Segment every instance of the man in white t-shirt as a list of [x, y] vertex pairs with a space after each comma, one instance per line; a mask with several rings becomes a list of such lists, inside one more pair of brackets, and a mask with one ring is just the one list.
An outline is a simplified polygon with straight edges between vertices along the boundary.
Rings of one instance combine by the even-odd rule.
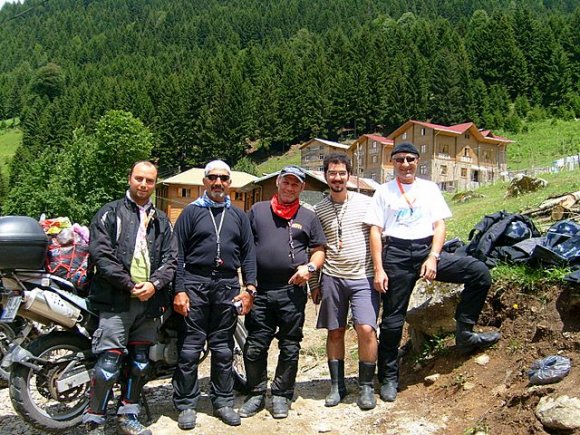
[[396, 399], [399, 378], [398, 351], [410, 296], [417, 280], [421, 278], [429, 282], [435, 280], [444, 282], [463, 283], [464, 287], [455, 315], [457, 324], [456, 341], [457, 349], [463, 353], [487, 347], [497, 342], [501, 337], [499, 333], [473, 333], [473, 327], [478, 319], [491, 284], [491, 276], [486, 265], [473, 257], [453, 255], [442, 251], [446, 235], [445, 219], [450, 217], [451, 213], [436, 183], [415, 177], [419, 159], [419, 153], [413, 144], [404, 142], [396, 145], [391, 153], [396, 179], [379, 186], [364, 220], [370, 227], [370, 245], [374, 271], [374, 287], [382, 295], [383, 311], [380, 329], [378, 359], [378, 374], [381, 385], [381, 399], [391, 402]]

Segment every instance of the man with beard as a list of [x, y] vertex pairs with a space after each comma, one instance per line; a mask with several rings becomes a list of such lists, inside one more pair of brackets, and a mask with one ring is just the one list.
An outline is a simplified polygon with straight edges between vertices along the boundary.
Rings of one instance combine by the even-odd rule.
[[315, 206], [315, 211], [320, 220], [328, 242], [326, 249], [325, 261], [321, 273], [320, 288], [316, 279], [311, 279], [312, 297], [316, 304], [321, 297], [321, 309], [318, 317], [317, 328], [326, 328], [328, 332], [326, 349], [331, 380], [331, 390], [325, 401], [325, 406], [336, 406], [347, 394], [344, 375], [345, 337], [348, 310], [350, 306], [358, 341], [359, 365], [359, 396], [356, 404], [363, 410], [373, 409], [376, 405], [373, 384], [377, 354], [377, 339], [376, 334], [379, 305], [379, 294], [373, 290], [373, 272], [369, 246], [369, 227], [362, 222], [371, 201], [370, 197], [354, 192], [348, 192], [346, 186], [352, 168], [350, 158], [344, 153], [331, 153], [324, 160], [324, 170], [325, 178], [330, 188], [330, 194]]
[[272, 396], [272, 415], [275, 419], [288, 417], [289, 402], [293, 399], [304, 320], [304, 312], [307, 299], [306, 283], [310, 277], [323, 263], [326, 240], [318, 219], [313, 211], [301, 206], [298, 195], [304, 190], [306, 176], [303, 170], [296, 166], [286, 166], [280, 173], [276, 181], [278, 190], [271, 201], [264, 201], [254, 204], [249, 214], [255, 242], [258, 273], [258, 291], [251, 311], [245, 320], [248, 335], [244, 352], [244, 357], [249, 395], [239, 411], [241, 417], [251, 417], [264, 408], [267, 383], [267, 357], [272, 338], [277, 337], [280, 351], [275, 376], [271, 386]]
[[[211, 354], [211, 374], [210, 395], [215, 415], [228, 425], [236, 426], [241, 424], [240, 417], [233, 409], [233, 388], [234, 382], [232, 369], [235, 326], [238, 314], [233, 302], [242, 300], [242, 314], [246, 314], [251, 307], [256, 287], [256, 266], [252, 233], [247, 215], [241, 210], [233, 206], [228, 194], [231, 183], [231, 172], [229, 166], [220, 159], [206, 164], [203, 182], [205, 191], [203, 195], [184, 209], [176, 222], [175, 233], [178, 239], [178, 263], [175, 284], [174, 310], [183, 316], [183, 322], [178, 341], [179, 361], [173, 377], [174, 405], [179, 412], [178, 425], [181, 430], [194, 429], [196, 422], [196, 409], [200, 394], [198, 375], [198, 364], [206, 340]], [[237, 269], [241, 267], [245, 290], [240, 295], [240, 286]]]
[[454, 317], [457, 323], [456, 340], [457, 349], [463, 353], [487, 347], [497, 342], [501, 336], [498, 332], [476, 333], [473, 330], [484, 304], [491, 282], [490, 274], [486, 265], [473, 257], [453, 255], [442, 251], [446, 235], [445, 219], [450, 217], [451, 213], [438, 187], [435, 183], [415, 177], [419, 161], [419, 153], [412, 143], [398, 143], [391, 153], [395, 179], [380, 186], [376, 191], [364, 222], [370, 225], [370, 246], [374, 269], [374, 287], [382, 296], [383, 310], [380, 328], [378, 359], [378, 374], [381, 385], [380, 395], [383, 400], [391, 402], [396, 399], [399, 378], [398, 349], [411, 293], [417, 280], [421, 278], [428, 282], [433, 280], [464, 284], [464, 289]]
[[155, 187], [158, 169], [149, 161], [139, 161], [132, 166], [128, 179], [129, 187], [124, 198], [108, 203], [99, 210], [91, 222], [89, 252], [96, 271], [91, 282], [89, 299], [91, 307], [99, 312], [99, 325], [92, 338], [93, 353], [99, 356], [92, 373], [91, 388], [88, 408], [82, 420], [86, 423], [86, 432], [91, 435], [104, 434], [107, 404], [114, 384], [121, 378], [122, 390], [117, 413], [118, 433], [146, 435], [152, 434], [138, 420], [140, 395], [149, 373], [149, 348], [156, 340], [160, 317], [170, 303], [169, 289], [176, 269], [177, 255], [170, 222], [163, 212], [155, 208], [150, 199]]

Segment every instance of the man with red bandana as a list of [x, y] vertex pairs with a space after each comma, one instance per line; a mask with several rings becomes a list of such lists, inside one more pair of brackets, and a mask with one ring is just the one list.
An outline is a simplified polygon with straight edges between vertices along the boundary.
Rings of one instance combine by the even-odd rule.
[[457, 349], [463, 354], [492, 345], [501, 338], [498, 332], [474, 333], [473, 328], [483, 307], [491, 282], [490, 274], [486, 265], [473, 257], [453, 255], [442, 250], [446, 235], [445, 219], [450, 217], [451, 213], [437, 185], [433, 182], [415, 177], [420, 158], [419, 153], [413, 144], [405, 142], [396, 145], [391, 154], [394, 170], [395, 179], [380, 186], [376, 191], [364, 221], [370, 226], [370, 247], [374, 270], [374, 287], [381, 294], [383, 307], [380, 329], [378, 357], [378, 376], [381, 383], [380, 397], [385, 401], [392, 402], [396, 399], [399, 377], [398, 350], [410, 296], [417, 280], [421, 278], [428, 282], [433, 280], [465, 284], [455, 315], [457, 326], [456, 339]]
[[252, 207], [249, 213], [250, 221], [255, 243], [258, 289], [251, 311], [245, 318], [248, 335], [244, 352], [244, 357], [249, 395], [239, 411], [241, 417], [251, 417], [264, 408], [267, 383], [267, 362], [268, 350], [274, 336], [278, 339], [280, 351], [275, 376], [271, 386], [272, 396], [272, 414], [274, 418], [284, 418], [288, 416], [289, 403], [293, 398], [304, 319], [304, 311], [307, 298], [306, 284], [311, 275], [322, 266], [324, 259], [325, 236], [319, 220], [313, 211], [300, 205], [299, 196], [305, 185], [305, 173], [301, 168], [292, 165], [282, 169], [276, 181], [277, 192], [271, 200], [259, 202]]

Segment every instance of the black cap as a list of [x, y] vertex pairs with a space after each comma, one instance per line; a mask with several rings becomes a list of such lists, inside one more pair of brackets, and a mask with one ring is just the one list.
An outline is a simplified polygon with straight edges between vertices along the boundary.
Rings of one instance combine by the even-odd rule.
[[411, 143], [407, 142], [403, 142], [396, 145], [393, 149], [391, 153], [391, 157], [396, 154], [401, 153], [407, 153], [414, 154], [419, 157], [419, 153], [416, 147]]
[[291, 165], [284, 167], [280, 172], [280, 177], [283, 177], [289, 175], [295, 176], [297, 178], [303, 183], [305, 182], [306, 176], [306, 175], [303, 169], [295, 165]]

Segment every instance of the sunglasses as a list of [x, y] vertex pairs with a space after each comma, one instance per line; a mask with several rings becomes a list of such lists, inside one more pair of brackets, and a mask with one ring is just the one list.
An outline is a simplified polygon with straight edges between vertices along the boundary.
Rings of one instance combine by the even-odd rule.
[[415, 162], [417, 158], [415, 157], [410, 156], [406, 156], [404, 157], [400, 157], [394, 158], [394, 161], [397, 163], [401, 164], [405, 162], [406, 161], [407, 163], [411, 163]]
[[205, 177], [211, 181], [215, 181], [219, 178], [222, 182], [226, 182], [230, 180], [230, 176], [228, 175], [222, 175], [210, 174]]

